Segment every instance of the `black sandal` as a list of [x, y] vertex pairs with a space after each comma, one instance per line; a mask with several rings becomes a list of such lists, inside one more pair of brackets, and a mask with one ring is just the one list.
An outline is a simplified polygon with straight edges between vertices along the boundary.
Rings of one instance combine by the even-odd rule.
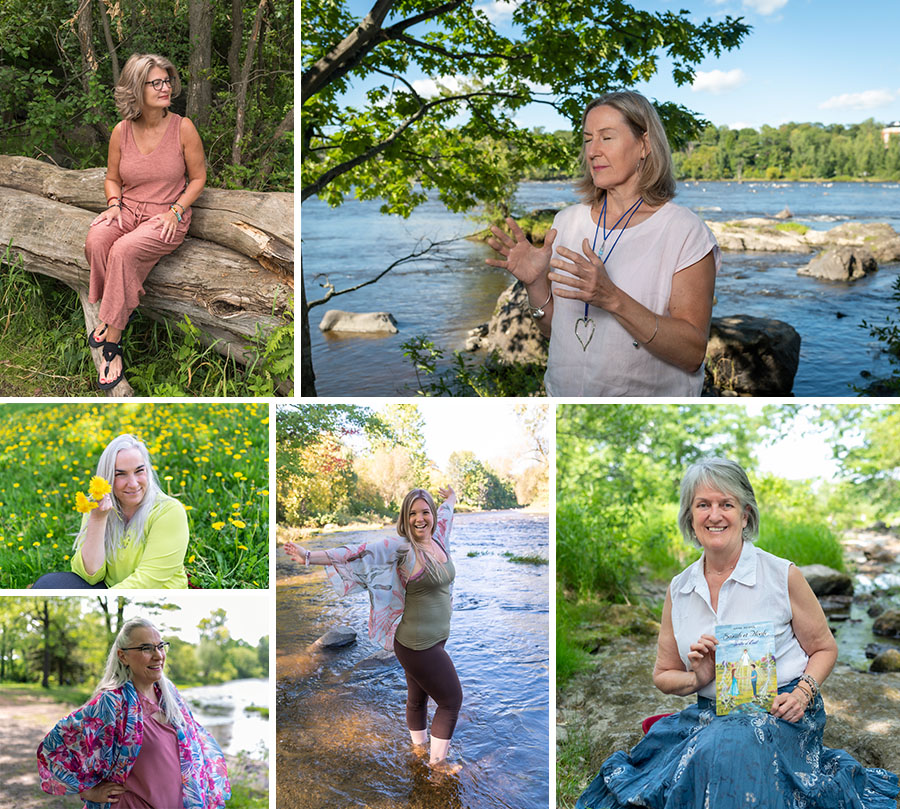
[[98, 380], [98, 385], [101, 390], [108, 390], [113, 388], [122, 381], [124, 374], [124, 360], [122, 348], [120, 343], [104, 341], [102, 345], [102, 354], [106, 364], [103, 374], [108, 375], [111, 363], [117, 356], [122, 357], [122, 369], [116, 378], [110, 381], [104, 382]]
[[[101, 338], [96, 338], [94, 335], [96, 331], [96, 328], [90, 332], [88, 336], [88, 343], [91, 348], [101, 348], [104, 344], [105, 341]], [[103, 333], [105, 334], [108, 330], [109, 327], [108, 324], [104, 326]]]

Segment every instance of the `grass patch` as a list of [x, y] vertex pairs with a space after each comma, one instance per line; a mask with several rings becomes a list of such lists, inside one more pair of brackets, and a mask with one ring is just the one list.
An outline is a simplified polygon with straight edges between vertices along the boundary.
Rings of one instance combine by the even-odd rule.
[[163, 491], [178, 498], [187, 510], [190, 533], [185, 565], [193, 585], [204, 588], [268, 587], [268, 406], [263, 402], [246, 404], [120, 404], [0, 405], [0, 508], [5, 516], [0, 531], [0, 588], [25, 588], [44, 572], [69, 569], [73, 540], [79, 530], [81, 516], [73, 510], [76, 491], [85, 491], [104, 446], [121, 432], [131, 432], [146, 442]]
[[792, 562], [798, 566], [814, 564], [822, 564], [840, 571], [845, 571], [843, 550], [838, 537], [824, 522], [809, 522], [798, 517], [774, 515], [770, 516], [761, 515], [760, 538], [757, 544], [760, 548]]
[[544, 565], [548, 564], [548, 560], [538, 555], [526, 555], [524, 556], [516, 555], [508, 551], [503, 553], [503, 556], [507, 558], [510, 562], [521, 564], [540, 565]]
[[808, 226], [795, 222], [782, 222], [775, 225], [776, 230], [784, 232], [793, 232], [802, 235], [808, 232], [810, 228]]
[[227, 802], [228, 809], [269, 809], [269, 799], [268, 792], [255, 790], [245, 784], [231, 782], [231, 797]]
[[3, 683], [0, 688], [4, 695], [26, 699], [48, 698], [57, 702], [79, 707], [87, 702], [93, 693], [93, 689], [80, 686], [66, 686], [52, 685], [48, 688], [41, 687], [40, 683], [17, 683], [13, 684]]
[[467, 552], [467, 557], [471, 558], [486, 555], [485, 552], [471, 551]]
[[582, 781], [582, 775], [588, 768], [591, 756], [591, 746], [589, 737], [583, 728], [569, 730], [564, 741], [556, 745], [556, 767], [557, 783], [556, 806], [560, 809], [573, 809], [577, 800], [584, 788]]
[[[82, 308], [77, 293], [61, 282], [27, 271], [20, 256], [7, 246], [0, 254], [0, 396], [101, 396], [96, 386], [97, 373], [90, 356]], [[186, 316], [179, 323], [158, 322], [143, 315], [138, 308], [136, 317], [124, 335], [126, 377], [138, 396], [156, 397], [163, 396], [253, 397], [277, 395], [280, 383], [293, 376], [293, 313], [288, 311], [286, 324], [255, 340], [247, 339], [247, 347], [256, 352], [258, 359], [246, 368], [204, 344], [201, 331]]]
[[257, 713], [264, 718], [267, 719], [269, 718], [269, 708], [263, 706], [249, 705], [244, 708], [244, 711], [248, 713]]

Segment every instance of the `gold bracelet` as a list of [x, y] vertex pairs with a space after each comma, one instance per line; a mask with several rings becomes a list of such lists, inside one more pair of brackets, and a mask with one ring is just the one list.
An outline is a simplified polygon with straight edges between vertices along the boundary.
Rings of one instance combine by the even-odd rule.
[[[657, 335], [659, 327], [659, 316], [655, 314], [655, 328], [653, 333], [649, 339], [643, 343], [644, 346], [649, 345]], [[633, 339], [632, 343], [634, 348], [637, 349], [640, 347], [641, 343], [637, 339]]]

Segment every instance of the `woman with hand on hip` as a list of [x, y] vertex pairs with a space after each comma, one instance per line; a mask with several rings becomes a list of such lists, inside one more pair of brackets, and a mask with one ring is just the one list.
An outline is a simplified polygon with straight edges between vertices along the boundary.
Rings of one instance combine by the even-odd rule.
[[326, 575], [338, 593], [342, 596], [361, 588], [368, 591], [371, 602], [369, 633], [372, 640], [395, 653], [406, 674], [407, 685], [406, 722], [414, 746], [427, 743], [427, 704], [429, 696], [438, 704], [431, 725], [430, 765], [436, 769], [453, 770], [458, 769], [447, 764], [448, 751], [462, 702], [462, 689], [454, 666], [444, 647], [449, 636], [452, 605], [451, 590], [456, 571], [449, 554], [449, 538], [456, 496], [452, 488], [438, 490], [445, 501], [437, 510], [430, 494], [425, 489], [414, 489], [405, 496], [397, 523], [397, 536], [353, 547], [348, 546], [324, 551], [310, 551], [292, 542], [286, 543], [285, 550], [297, 563], [326, 565]]
[[115, 89], [116, 104], [122, 119], [111, 132], [105, 188], [107, 208], [91, 222], [84, 251], [90, 266], [89, 302], [100, 302], [100, 323], [87, 338], [91, 347], [102, 349], [104, 360], [98, 382], [100, 389], [112, 389], [124, 376], [121, 336], [144, 291], [143, 283], [161, 257], [173, 252], [185, 239], [191, 220], [191, 207], [206, 184], [205, 156], [199, 135], [192, 121], [168, 110], [172, 101], [181, 91], [180, 76], [171, 61], [161, 56], [133, 54], [126, 62]]
[[719, 248], [710, 230], [693, 212], [670, 201], [676, 193], [671, 154], [665, 131], [653, 106], [636, 92], [616, 92], [589, 103], [583, 117], [583, 178], [577, 186], [584, 201], [559, 211], [541, 249], [532, 245], [514, 219], [507, 219], [512, 238], [494, 225], [488, 244], [504, 257], [486, 262], [506, 269], [525, 285], [533, 315], [542, 333], [550, 338], [545, 387], [550, 396], [700, 396], [716, 274], [721, 262]]
[[88, 809], [98, 809], [111, 805], [121, 809], [220, 809], [231, 795], [224, 756], [212, 736], [196, 722], [183, 699], [164, 673], [167, 647], [153, 623], [140, 617], [127, 622], [117, 636], [108, 657], [104, 674], [91, 700], [55, 726], [38, 747], [37, 756], [42, 790], [57, 795], [77, 793]]

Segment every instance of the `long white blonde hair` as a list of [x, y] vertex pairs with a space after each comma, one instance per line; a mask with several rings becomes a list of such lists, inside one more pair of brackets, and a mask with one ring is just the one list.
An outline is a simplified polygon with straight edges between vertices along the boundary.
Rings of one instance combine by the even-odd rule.
[[[113, 505], [106, 522], [104, 541], [105, 559], [114, 559], [123, 546], [126, 534], [132, 533], [135, 541], [141, 540], [150, 511], [158, 500], [171, 497], [161, 490], [147, 448], [143, 442], [131, 434], [121, 434], [112, 440], [103, 451], [97, 466], [96, 475], [105, 479], [113, 486], [113, 490], [110, 494]], [[137, 449], [141, 454], [146, 471], [148, 482], [144, 497], [131, 519], [126, 520], [114, 490], [116, 459], [121, 450]], [[74, 550], [78, 551], [85, 538], [87, 527], [86, 523], [75, 539]]]
[[[122, 663], [117, 654], [119, 650], [132, 646], [131, 635], [136, 628], [158, 629], [152, 622], [144, 618], [135, 618], [126, 622], [116, 637], [110, 650], [102, 677], [94, 692], [94, 697], [104, 691], [115, 690], [132, 679], [130, 668]], [[158, 683], [161, 692], [160, 709], [170, 724], [176, 727], [183, 727], [184, 720], [177, 703], [175, 687], [164, 673]]]

